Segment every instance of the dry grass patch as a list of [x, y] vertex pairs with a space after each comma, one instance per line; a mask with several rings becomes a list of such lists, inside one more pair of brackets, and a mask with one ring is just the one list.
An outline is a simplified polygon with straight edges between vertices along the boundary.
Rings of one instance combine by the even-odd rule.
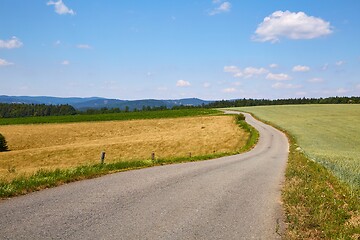
[[8, 182], [21, 174], [31, 174], [40, 169], [70, 168], [78, 166], [98, 163], [101, 151], [106, 150], [106, 162], [113, 162], [127, 160], [149, 159], [152, 152], [156, 152], [156, 157], [163, 158], [168, 158], [188, 156], [191, 151], [193, 156], [224, 152], [233, 152], [245, 145], [249, 134], [245, 132], [235, 123], [234, 116], [207, 116], [205, 117], [193, 117], [166, 119], [99, 122], [56, 124], [0, 126], [0, 131], [6, 138], [11, 151], [0, 153], [0, 177]]

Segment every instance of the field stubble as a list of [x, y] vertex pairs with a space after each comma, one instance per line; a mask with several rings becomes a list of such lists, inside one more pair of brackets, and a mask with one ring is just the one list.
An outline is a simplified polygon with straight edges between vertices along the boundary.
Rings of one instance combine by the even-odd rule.
[[186, 156], [190, 153], [194, 156], [226, 152], [233, 152], [245, 145], [249, 134], [239, 128], [232, 116], [205, 116], [203, 117], [193, 117], [165, 119], [119, 121], [80, 123], [24, 125], [16, 125], [0, 126], [0, 131], [6, 138], [11, 151], [0, 153], [0, 175], [3, 180], [9, 181], [23, 174], [28, 175], [32, 174], [40, 169], [53, 170], [58, 168], [63, 169], [84, 165], [98, 164], [101, 151], [106, 151], [106, 162], [112, 162], [147, 159], [151, 158], [151, 153], [155, 152], [157, 158], [173, 158]]

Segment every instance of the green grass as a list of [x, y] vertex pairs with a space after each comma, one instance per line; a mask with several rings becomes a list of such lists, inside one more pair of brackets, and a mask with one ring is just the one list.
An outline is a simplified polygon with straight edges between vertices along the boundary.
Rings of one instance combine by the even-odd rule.
[[360, 105], [304, 105], [282, 106], [246, 107], [240, 109], [254, 114], [261, 119], [268, 121], [286, 130], [295, 137], [298, 144], [302, 148], [309, 158], [314, 160], [324, 166], [332, 172], [339, 178], [355, 188], [360, 188]]
[[117, 172], [161, 165], [168, 164], [196, 161], [212, 159], [230, 155], [236, 154], [250, 150], [254, 146], [258, 139], [259, 134], [253, 127], [248, 125], [244, 120], [237, 119], [237, 123], [246, 131], [250, 133], [249, 138], [245, 146], [240, 149], [236, 152], [226, 153], [216, 153], [208, 155], [189, 157], [183, 157], [149, 160], [127, 161], [121, 161], [114, 163], [106, 164], [99, 164], [87, 166], [81, 166], [71, 169], [57, 169], [53, 171], [40, 170], [29, 177], [21, 176], [9, 182], [0, 182], [0, 198], [6, 198], [24, 194], [43, 189], [58, 186], [62, 184], [84, 179], [88, 179], [93, 178], [107, 174]]
[[283, 204], [286, 214], [287, 230], [283, 239], [352, 239], [356, 240], [360, 238], [360, 201], [359, 194], [349, 188], [348, 184], [341, 181], [325, 168], [321, 165], [309, 159], [303, 152], [299, 150], [294, 138], [289, 135], [290, 143], [290, 150], [288, 164], [286, 172], [286, 181], [282, 192]]
[[195, 108], [193, 109], [167, 110], [157, 111], [126, 112], [106, 114], [84, 115], [53, 116], [39, 117], [10, 118], [0, 118], [0, 125], [30, 124], [55, 123], [85, 122], [94, 121], [101, 121], [124, 120], [147, 119], [172, 118], [192, 116], [209, 115], [218, 114], [221, 112], [211, 109], [207, 109]]
[[358, 183], [360, 159], [359, 152], [360, 105], [303, 105], [299, 106], [275, 106], [235, 108], [238, 110], [250, 112], [259, 118], [285, 131], [290, 139], [290, 150], [287, 168], [285, 185], [282, 192], [287, 225], [285, 239], [360, 239], [360, 192]]

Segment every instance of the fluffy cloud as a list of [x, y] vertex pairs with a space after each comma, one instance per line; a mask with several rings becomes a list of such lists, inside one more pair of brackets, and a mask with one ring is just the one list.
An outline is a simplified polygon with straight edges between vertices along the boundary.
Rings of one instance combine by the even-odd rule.
[[13, 63], [9, 62], [4, 59], [0, 59], [0, 67], [5, 66], [13, 65]]
[[54, 5], [55, 9], [55, 12], [60, 15], [70, 14], [71, 15], [75, 15], [75, 12], [71, 9], [70, 9], [64, 4], [62, 0], [58, 0], [57, 2], [51, 1], [47, 2], [47, 6]]
[[288, 75], [283, 73], [276, 74], [270, 73], [266, 76], [266, 79], [271, 80], [282, 81], [289, 80], [292, 78]]
[[277, 89], [295, 89], [303, 87], [300, 85], [288, 84], [286, 84], [282, 82], [277, 82], [273, 84], [272, 87], [272, 88]]
[[90, 45], [86, 44], [78, 44], [76, 47], [80, 49], [91, 49], [92, 47]]
[[8, 49], [19, 48], [23, 46], [23, 44], [19, 39], [14, 36], [15, 37], [13, 37], [9, 40], [0, 40], [0, 48], [4, 48]]
[[71, 63], [67, 60], [65, 60], [60, 63], [63, 65], [69, 65]]
[[341, 66], [345, 64], [345, 62], [343, 61], [339, 61], [335, 63], [337, 66]]
[[309, 79], [308, 82], [313, 83], [320, 83], [325, 81], [321, 78], [311, 78], [313, 79]]
[[223, 2], [219, 0], [212, 1], [214, 2], [212, 3], [217, 4], [221, 3], [218, 7], [209, 12], [210, 17], [211, 16], [222, 13], [227, 12], [229, 12], [231, 8], [231, 3], [229, 2]]
[[222, 90], [222, 92], [227, 93], [233, 93], [237, 91], [235, 88], [226, 88]]
[[191, 86], [190, 82], [183, 80], [178, 80], [176, 84], [177, 87], [187, 87]]
[[270, 64], [269, 67], [272, 68], [278, 68], [278, 64]]
[[212, 87], [211, 86], [211, 84], [207, 82], [205, 82], [204, 84], [203, 82], [203, 87], [206, 88]]
[[241, 71], [237, 66], [225, 66], [224, 68], [224, 72], [233, 73], [237, 73]]
[[276, 11], [269, 16], [264, 19], [262, 23], [259, 24], [255, 32], [255, 35], [252, 40], [264, 42], [266, 41], [277, 42], [283, 37], [295, 40], [302, 39], [312, 39], [328, 35], [332, 33], [332, 28], [329, 22], [327, 22], [322, 19], [307, 15], [303, 12], [298, 12], [298, 13], [287, 11]]
[[268, 73], [268, 72], [269, 71], [264, 68], [260, 68], [248, 67], [244, 69], [243, 73], [245, 77], [245, 78], [249, 78], [254, 76], [255, 75], [260, 75]]
[[305, 72], [310, 71], [310, 67], [306, 66], [296, 65], [298, 66], [294, 66], [292, 70], [292, 71], [297, 72]]
[[260, 75], [268, 73], [268, 70], [264, 68], [247, 67], [243, 70], [242, 70], [236, 66], [225, 66], [224, 68], [224, 72], [232, 73], [234, 77], [239, 77], [250, 78], [254, 76]]

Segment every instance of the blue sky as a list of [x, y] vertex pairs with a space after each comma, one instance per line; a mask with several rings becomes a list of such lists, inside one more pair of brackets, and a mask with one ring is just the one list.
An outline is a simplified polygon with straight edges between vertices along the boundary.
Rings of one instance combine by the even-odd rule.
[[192, 97], [207, 99], [264, 98], [324, 97], [333, 96], [360, 96], [360, 0], [275, 0], [229, 1], [217, 0], [152, 1], [126, 0], [117, 1], [103, 0], [0, 0], [0, 95], [25, 95], [36, 96], [83, 97], [96, 96], [121, 99], [174, 99]]

